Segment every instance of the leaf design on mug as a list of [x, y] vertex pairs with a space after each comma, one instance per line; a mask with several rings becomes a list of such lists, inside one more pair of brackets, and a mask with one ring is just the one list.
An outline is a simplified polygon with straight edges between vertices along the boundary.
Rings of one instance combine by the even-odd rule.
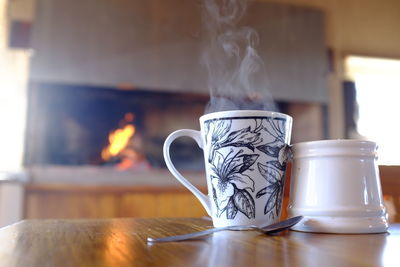
[[[258, 168], [260, 173], [267, 181], [268, 182], [274, 184], [278, 181], [280, 180], [281, 176], [279, 170], [276, 169], [272, 167], [269, 167], [260, 163], [258, 163]], [[268, 162], [267, 164], [269, 164]]]
[[255, 214], [255, 205], [254, 200], [248, 190], [254, 191], [255, 187], [254, 180], [244, 173], [255, 163], [259, 155], [255, 154], [244, 154], [242, 149], [235, 153], [232, 148], [225, 158], [221, 153], [217, 151], [211, 166], [213, 173], [211, 176], [211, 182], [213, 191], [213, 198], [218, 211], [217, 213], [218, 217], [226, 210], [228, 219], [233, 219], [239, 211], [249, 218], [254, 218]]
[[252, 132], [250, 126], [249, 127], [238, 130], [231, 133], [230, 133], [226, 139], [218, 143], [216, 147], [216, 149], [229, 146], [238, 147], [246, 147], [253, 151], [255, 150], [255, 145], [259, 144], [262, 139], [260, 139], [260, 137], [261, 133]]
[[[256, 194], [256, 198], [259, 198], [265, 195], [267, 196], [267, 200], [264, 209], [264, 214], [270, 213], [271, 217], [279, 216], [280, 212], [283, 193], [284, 179], [284, 175], [281, 175], [281, 170], [274, 168], [272, 164], [268, 164], [264, 165], [258, 162], [258, 168], [261, 175], [266, 179], [269, 184], [268, 186], [262, 189]], [[274, 209], [275, 211], [275, 216], [274, 213]]]
[[220, 140], [224, 139], [225, 135], [230, 131], [232, 123], [232, 120], [213, 120], [209, 122], [207, 122], [206, 129], [206, 141], [207, 143], [209, 139], [210, 141], [210, 150], [208, 160], [210, 164], [214, 159], [217, 144], [221, 141]]
[[[260, 138], [261, 133], [256, 131], [252, 131], [250, 126], [228, 133], [231, 129], [232, 124], [232, 120], [225, 119], [223, 120], [213, 120], [207, 123], [206, 128], [206, 143], [211, 138], [210, 145], [210, 149], [209, 153], [208, 162], [211, 163], [214, 159], [216, 151], [222, 148], [227, 147], [246, 147], [254, 152], [257, 145], [263, 142], [263, 138]], [[260, 131], [261, 128], [255, 130]]]
[[257, 146], [256, 149], [273, 158], [278, 159], [273, 163], [276, 168], [280, 170], [286, 170], [286, 165], [288, 158], [289, 152], [289, 148], [285, 141], [285, 134], [286, 120], [279, 120], [267, 119], [268, 124], [264, 128], [268, 133], [275, 137], [274, 141], [264, 144]]
[[260, 198], [262, 196], [266, 194], [272, 194], [274, 192], [275, 188], [275, 186], [274, 185], [270, 185], [262, 189], [258, 192], [257, 191], [256, 198]]
[[267, 120], [268, 124], [270, 127], [265, 126], [264, 128], [270, 135], [275, 137], [278, 140], [283, 143], [285, 143], [285, 136], [286, 120], [279, 120], [271, 118], [268, 118]]
[[283, 189], [280, 187], [276, 186], [273, 191], [270, 195], [267, 201], [266, 205], [264, 209], [264, 214], [266, 214], [270, 212], [275, 208], [275, 212], [276, 216], [279, 216], [282, 204]]
[[279, 152], [283, 146], [283, 144], [279, 139], [275, 139], [274, 141], [269, 143], [258, 146], [257, 145], [257, 149], [268, 155], [272, 157], [278, 157], [279, 153]]
[[234, 204], [238, 210], [248, 217], [249, 219], [254, 218], [255, 218], [255, 203], [250, 193], [245, 190], [237, 190], [233, 196]]
[[234, 219], [238, 211], [238, 208], [236, 207], [232, 198], [230, 198], [230, 201], [228, 203], [227, 208], [226, 206], [227, 219]]
[[271, 164], [275, 164], [273, 165], [280, 170], [285, 170], [288, 158], [289, 151], [289, 147], [284, 143], [283, 143], [277, 139], [273, 142], [269, 143], [263, 145], [257, 146], [257, 149], [271, 157], [278, 159], [276, 160], [271, 162]]

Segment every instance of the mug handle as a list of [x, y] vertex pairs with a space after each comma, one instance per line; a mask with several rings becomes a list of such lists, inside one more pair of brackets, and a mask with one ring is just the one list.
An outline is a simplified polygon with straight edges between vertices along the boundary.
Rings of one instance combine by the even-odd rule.
[[181, 183], [195, 195], [201, 203], [205, 209], [207, 213], [211, 216], [211, 204], [209, 198], [199, 190], [191, 183], [187, 179], [183, 177], [173, 164], [170, 157], [170, 146], [175, 139], [185, 136], [194, 139], [200, 148], [203, 149], [203, 143], [200, 131], [193, 130], [189, 129], [182, 129], [174, 132], [169, 135], [164, 142], [163, 151], [164, 158], [168, 169], [174, 175], [177, 180]]

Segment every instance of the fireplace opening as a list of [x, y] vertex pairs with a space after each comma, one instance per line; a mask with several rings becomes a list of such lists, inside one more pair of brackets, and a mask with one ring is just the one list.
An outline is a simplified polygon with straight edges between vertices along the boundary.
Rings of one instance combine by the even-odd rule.
[[[188, 128], [199, 129], [198, 119], [204, 112], [204, 108], [208, 100], [208, 96], [188, 93], [170, 93], [151, 90], [106, 88], [102, 87], [38, 83], [31, 83], [30, 88], [26, 142], [25, 165], [87, 165], [110, 166], [120, 170], [133, 170], [165, 167], [162, 152], [162, 145], [167, 135], [174, 130], [182, 128]], [[181, 138], [175, 141], [171, 148], [172, 158], [178, 168], [185, 170], [203, 170], [203, 156], [194, 141], [187, 138]]]

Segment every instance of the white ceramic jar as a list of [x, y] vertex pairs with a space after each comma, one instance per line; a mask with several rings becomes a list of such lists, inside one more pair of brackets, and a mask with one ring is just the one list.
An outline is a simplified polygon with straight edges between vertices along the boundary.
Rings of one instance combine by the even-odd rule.
[[377, 153], [377, 147], [375, 142], [355, 140], [323, 140], [317, 141], [300, 143], [293, 145], [293, 161], [288, 212], [289, 216], [303, 215], [304, 219], [292, 228], [294, 230], [310, 232], [341, 233], [373, 233], [384, 232], [388, 229], [387, 215], [383, 202], [378, 168], [376, 163]]

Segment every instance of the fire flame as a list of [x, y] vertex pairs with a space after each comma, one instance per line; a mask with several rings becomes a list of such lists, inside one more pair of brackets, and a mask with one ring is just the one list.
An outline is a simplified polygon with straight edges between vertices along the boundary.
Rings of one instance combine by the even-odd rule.
[[[151, 166], [147, 161], [145, 156], [140, 152], [141, 146], [141, 141], [140, 136], [135, 136], [136, 128], [133, 123], [135, 118], [135, 114], [129, 112], [125, 114], [123, 120], [119, 123], [124, 126], [115, 130], [110, 133], [108, 138], [110, 143], [101, 151], [101, 156], [105, 163], [111, 159], [115, 158], [114, 163], [116, 163], [115, 168], [122, 171], [126, 170], [130, 170], [149, 169]], [[132, 138], [136, 138], [135, 140]]]
[[133, 124], [128, 124], [127, 125], [110, 133], [109, 138], [109, 145], [101, 151], [101, 156], [103, 160], [108, 160], [112, 157], [118, 155], [127, 145], [132, 136], [134, 135], [136, 130]]

